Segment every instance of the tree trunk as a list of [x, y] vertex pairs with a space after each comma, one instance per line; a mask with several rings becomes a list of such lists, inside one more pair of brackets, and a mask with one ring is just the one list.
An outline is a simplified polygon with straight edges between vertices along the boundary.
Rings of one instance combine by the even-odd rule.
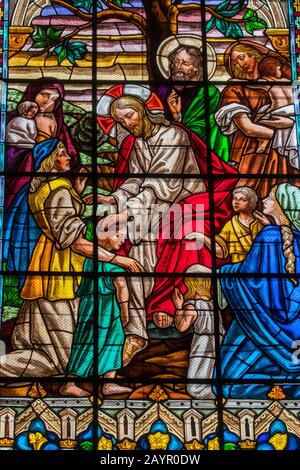
[[169, 22], [166, 9], [164, 9], [164, 2], [157, 0], [145, 0], [143, 3], [146, 14], [147, 22], [147, 66], [150, 80], [162, 80], [162, 76], [157, 66], [156, 59], [156, 54], [159, 46], [162, 41], [172, 34], [172, 26]]

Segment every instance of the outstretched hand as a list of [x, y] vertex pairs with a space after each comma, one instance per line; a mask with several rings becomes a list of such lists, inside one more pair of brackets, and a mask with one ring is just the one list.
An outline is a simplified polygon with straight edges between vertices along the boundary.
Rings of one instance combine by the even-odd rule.
[[268, 217], [259, 211], [257, 210], [253, 212], [253, 214], [257, 220], [258, 220], [264, 225], [270, 225], [271, 223]]
[[168, 96], [167, 101], [170, 111], [174, 119], [176, 120], [178, 116], [181, 112], [181, 108], [182, 106], [181, 102], [181, 98], [177, 93], [175, 90], [172, 90], [171, 94]]
[[184, 298], [182, 293], [179, 288], [175, 288], [172, 297], [173, 302], [177, 310], [181, 310], [184, 302]]
[[145, 271], [142, 265], [137, 261], [132, 258], [124, 256], [116, 255], [111, 262], [132, 272], [145, 272]]
[[[116, 199], [112, 196], [108, 196], [98, 195], [97, 198], [97, 203], [108, 204], [116, 205]], [[93, 202], [94, 196], [93, 198], [93, 193], [91, 193], [83, 198], [83, 201], [87, 204], [92, 204]]]
[[[78, 176], [75, 181], [75, 189], [78, 194], [81, 194], [83, 191], [85, 187], [87, 179], [87, 176], [84, 177]], [[79, 172], [81, 174], [87, 174], [88, 172], [88, 170], [86, 168], [82, 167]]]

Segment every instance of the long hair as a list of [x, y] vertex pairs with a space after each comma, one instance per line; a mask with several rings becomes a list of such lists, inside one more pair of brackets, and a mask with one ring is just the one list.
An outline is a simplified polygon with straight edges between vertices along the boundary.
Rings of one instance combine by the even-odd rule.
[[286, 260], [285, 267], [287, 273], [291, 275], [291, 281], [296, 285], [298, 285], [298, 279], [292, 275], [296, 274], [295, 273], [295, 259], [296, 261], [294, 250], [294, 237], [293, 232], [291, 228], [291, 224], [289, 220], [285, 214], [283, 209], [279, 203], [276, 197], [276, 186], [272, 191], [275, 197], [276, 203], [275, 203], [277, 208], [281, 213], [281, 219], [283, 223], [280, 228], [281, 228], [281, 233], [283, 244], [282, 249], [283, 247], [283, 254]]
[[[57, 145], [53, 152], [42, 162], [40, 166], [37, 170], [37, 173], [47, 173], [51, 172], [55, 164], [59, 150], [65, 148], [64, 144], [60, 141]], [[42, 183], [48, 179], [44, 176], [37, 176], [32, 178], [30, 185], [30, 192], [32, 193], [36, 191]]]
[[[235, 52], [243, 52], [250, 56], [255, 57], [258, 63], [266, 56], [261, 52], [253, 48], [249, 45], [243, 44], [237, 44], [231, 51], [231, 59], [232, 57], [232, 53]], [[234, 73], [234, 78], [239, 79], [247, 79], [247, 75], [245, 71], [241, 70], [232, 62], [232, 69]]]
[[[241, 39], [232, 44], [226, 49], [224, 58], [225, 64], [226, 69], [229, 75], [233, 78], [238, 78], [236, 74], [236, 68], [232, 61], [232, 51], [235, 50], [248, 53], [246, 54], [254, 55], [258, 58], [258, 61], [266, 57], [271, 57], [279, 60], [282, 65], [282, 78], [285, 78], [291, 80], [291, 65], [284, 56], [272, 50], [267, 47], [257, 43], [253, 43], [250, 39]], [[259, 58], [259, 53], [261, 55]], [[254, 50], [256, 53], [254, 54]]]
[[157, 125], [165, 125], [167, 126], [171, 123], [167, 120], [162, 112], [156, 114], [150, 113], [146, 106], [139, 98], [132, 96], [127, 95], [116, 99], [112, 104], [110, 109], [112, 118], [117, 121], [117, 109], [122, 110], [130, 108], [137, 112], [142, 123], [142, 128], [143, 136], [145, 140], [149, 139], [151, 136], [153, 131], [153, 127]]
[[207, 297], [211, 298], [212, 295], [211, 290], [211, 279], [208, 277], [201, 277], [197, 278], [193, 277], [188, 277], [186, 278], [185, 278], [184, 282], [187, 288], [187, 291], [185, 295], [185, 300], [195, 299], [196, 295], [203, 297]]
[[298, 281], [294, 276], [293, 278], [293, 274], [295, 274], [295, 261], [294, 244], [293, 246], [294, 238], [293, 233], [290, 227], [286, 225], [282, 225], [284, 226], [281, 226], [281, 232], [283, 243], [283, 253], [286, 260], [285, 268], [287, 272], [291, 275], [291, 279], [294, 284], [298, 286]]

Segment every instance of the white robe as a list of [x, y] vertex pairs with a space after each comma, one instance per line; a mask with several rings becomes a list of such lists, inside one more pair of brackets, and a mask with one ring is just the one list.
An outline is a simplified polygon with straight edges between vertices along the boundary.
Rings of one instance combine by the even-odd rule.
[[[112, 194], [118, 203], [118, 212], [122, 212], [126, 208], [130, 208], [134, 219], [129, 225], [129, 238], [132, 245], [129, 255], [141, 263], [147, 272], [153, 273], [157, 262], [157, 256], [156, 252], [159, 224], [164, 213], [173, 205], [190, 195], [202, 192], [206, 190], [205, 184], [201, 178], [197, 179], [181, 178], [180, 175], [200, 175], [199, 168], [187, 134], [183, 129], [174, 125], [167, 126], [161, 125], [154, 134], [147, 141], [140, 137], [135, 139], [134, 145], [129, 158], [129, 173], [139, 175], [130, 177]], [[147, 338], [146, 325], [145, 299], [149, 296], [153, 288], [154, 281], [153, 276], [148, 278], [133, 277], [129, 279], [130, 300], [129, 305], [130, 320], [125, 329], [125, 334]], [[159, 211], [160, 217], [155, 216]], [[177, 178], [172, 175], [177, 174]], [[160, 178], [159, 175], [165, 176]]]
[[296, 122], [295, 111], [294, 105], [288, 105], [272, 110], [268, 116], [268, 114], [260, 121], [262, 124], [264, 119], [269, 119], [273, 116], [284, 117], [294, 120], [294, 124], [291, 128], [279, 129], [275, 129], [272, 147], [278, 150], [280, 155], [287, 156], [290, 163], [294, 168], [298, 169], [300, 168], [299, 163], [298, 149], [297, 132]]
[[[189, 379], [212, 379], [214, 370], [216, 353], [215, 350], [215, 340], [213, 300], [190, 300], [185, 302], [184, 305], [192, 304], [197, 312], [197, 318], [193, 325], [193, 335], [189, 357], [189, 363], [187, 377]], [[211, 384], [189, 383], [187, 386], [188, 393], [193, 397], [199, 399], [209, 399], [214, 398]], [[223, 338], [224, 332], [222, 324], [221, 316], [219, 316], [219, 335], [220, 343]]]
[[27, 148], [33, 148], [36, 143], [37, 131], [36, 124], [34, 119], [20, 116], [17, 116], [8, 123], [6, 127], [6, 138], [8, 144], [16, 147]]

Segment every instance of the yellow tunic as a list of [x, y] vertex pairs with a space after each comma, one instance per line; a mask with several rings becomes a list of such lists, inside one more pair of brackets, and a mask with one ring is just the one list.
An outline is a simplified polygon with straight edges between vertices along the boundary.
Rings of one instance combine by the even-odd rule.
[[244, 226], [239, 220], [236, 214], [231, 220], [227, 222], [219, 234], [215, 238], [217, 242], [223, 250], [224, 258], [230, 257], [231, 263], [236, 263], [244, 260], [252, 245], [256, 236], [262, 230], [263, 226], [256, 218], [248, 227]]
[[[30, 208], [38, 225], [43, 232], [36, 244], [28, 270], [38, 274], [34, 275], [28, 275], [20, 295], [25, 300], [32, 300], [40, 298], [52, 301], [66, 299], [74, 299], [80, 281], [80, 277], [59, 273], [63, 272], [67, 273], [71, 272], [78, 273], [82, 271], [84, 258], [71, 250], [71, 245], [85, 229], [85, 225], [79, 216], [84, 207], [79, 195], [72, 186], [71, 182], [65, 178], [58, 178], [43, 182], [34, 193], [30, 193], [28, 199]], [[59, 274], [47, 275], [41, 275], [40, 272], [54, 272]]]

